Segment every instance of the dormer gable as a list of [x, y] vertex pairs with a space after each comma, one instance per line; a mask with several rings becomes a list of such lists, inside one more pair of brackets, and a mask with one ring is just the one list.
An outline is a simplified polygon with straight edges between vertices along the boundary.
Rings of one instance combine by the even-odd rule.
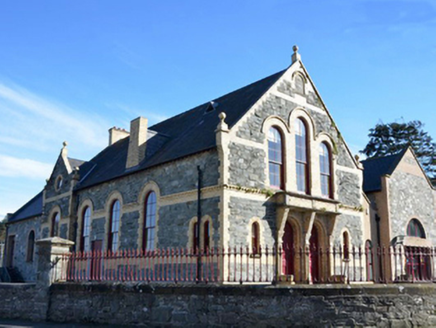
[[45, 198], [49, 198], [58, 195], [71, 191], [75, 184], [78, 180], [79, 176], [79, 168], [84, 162], [80, 160], [69, 158], [68, 155], [67, 143], [65, 141], [61, 150], [52, 172], [49, 178], [44, 189], [45, 191]]

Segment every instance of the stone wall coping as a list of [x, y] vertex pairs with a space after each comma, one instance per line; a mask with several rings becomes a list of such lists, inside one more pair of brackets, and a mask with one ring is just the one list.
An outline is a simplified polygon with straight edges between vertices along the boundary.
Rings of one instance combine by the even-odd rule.
[[13, 283], [1, 282], [0, 285], [0, 289], [23, 289], [32, 288], [36, 286], [36, 283]]
[[69, 240], [58, 237], [49, 237], [51, 238], [40, 239], [35, 242], [39, 245], [42, 244], [61, 245], [67, 246], [71, 246], [75, 244], [74, 242]]
[[436, 286], [433, 284], [383, 284], [371, 285], [365, 284], [357, 285], [324, 285], [290, 286], [259, 286], [253, 285], [249, 286], [231, 285], [213, 285], [179, 284], [165, 285], [157, 283], [128, 283], [124, 282], [120, 283], [102, 282], [84, 282], [82, 283], [55, 283], [50, 286], [52, 291], [90, 292], [97, 293], [131, 293], [179, 295], [221, 295], [244, 296], [285, 296], [289, 295], [308, 296], [322, 296], [327, 297], [361, 295], [377, 295], [381, 296], [390, 295], [400, 295], [404, 294], [421, 296], [426, 295], [436, 295]]

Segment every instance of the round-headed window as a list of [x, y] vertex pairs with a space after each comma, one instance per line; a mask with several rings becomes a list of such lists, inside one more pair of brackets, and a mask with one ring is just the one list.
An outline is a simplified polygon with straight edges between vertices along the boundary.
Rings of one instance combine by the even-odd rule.
[[62, 176], [59, 175], [56, 179], [55, 184], [55, 190], [58, 191], [60, 190], [63, 184], [63, 180]]
[[407, 236], [423, 238], [426, 238], [424, 229], [421, 223], [416, 219], [412, 219], [409, 223], [407, 227]]

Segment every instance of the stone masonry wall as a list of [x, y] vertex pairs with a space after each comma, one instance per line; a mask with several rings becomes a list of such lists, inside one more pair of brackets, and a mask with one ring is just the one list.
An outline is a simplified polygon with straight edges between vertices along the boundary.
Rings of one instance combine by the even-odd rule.
[[434, 215], [435, 206], [434, 201], [433, 192], [424, 178], [402, 172], [396, 171], [389, 180], [390, 211], [391, 219], [392, 238], [396, 236], [406, 235], [406, 231], [407, 225], [410, 219], [415, 218], [421, 222], [425, 230], [426, 236], [434, 245], [436, 241]]
[[28, 241], [29, 233], [33, 230], [35, 234], [35, 240], [40, 239], [40, 217], [38, 217], [33, 219], [25, 220], [17, 222], [8, 226], [8, 236], [15, 235], [15, 242], [13, 262], [13, 266], [18, 268], [20, 273], [25, 281], [34, 281], [36, 278], [36, 266], [38, 259], [38, 253], [37, 248], [38, 247], [34, 246], [34, 252], [33, 261], [27, 261], [27, 257]]
[[42, 289], [31, 283], [22, 284], [16, 283], [0, 283], [0, 318], [15, 319], [38, 321], [44, 321], [46, 318], [48, 306], [48, 296], [47, 289]]
[[112, 192], [117, 191], [121, 193], [124, 205], [136, 202], [142, 189], [148, 182], [152, 181], [158, 184], [160, 191], [160, 195], [164, 196], [187, 191], [196, 190], [197, 180], [198, 182], [197, 166], [199, 165], [203, 171], [203, 187], [217, 185], [219, 177], [219, 160], [217, 151], [209, 151], [174, 162], [163, 165], [102, 184], [79, 191], [79, 202], [87, 199], [91, 199], [95, 211], [104, 209], [107, 199]]
[[[265, 173], [267, 170], [264, 159], [267, 155], [264, 150], [235, 143], [229, 144], [230, 154], [229, 183], [246, 187], [265, 188], [266, 178]], [[264, 143], [266, 136], [261, 130], [262, 124], [266, 118], [272, 115], [278, 116], [288, 123], [290, 112], [301, 105], [280, 97], [273, 95], [266, 99], [262, 105], [258, 107], [252, 115], [241, 125], [236, 133], [238, 137], [260, 144]], [[306, 108], [313, 121], [316, 136], [323, 132], [331, 136], [336, 146], [335, 152], [337, 157], [337, 164], [349, 168], [354, 168], [355, 166], [352, 159], [347, 151], [341, 135], [336, 129], [334, 123], [326, 113], [321, 112]], [[340, 201], [347, 205], [354, 206], [360, 206], [361, 188], [359, 181], [359, 176], [356, 174], [336, 170], [336, 175], [338, 196]], [[287, 173], [293, 175], [293, 171]], [[325, 109], [318, 107], [323, 111]], [[295, 160], [291, 158], [287, 160]]]
[[[190, 220], [197, 215], [197, 201], [190, 201], [192, 202], [187, 202], [161, 207], [159, 213], [159, 227], [157, 236], [159, 247], [192, 247], [192, 245], [188, 245], [188, 233]], [[203, 199], [201, 203], [202, 211], [202, 216], [209, 215], [212, 220], [213, 231], [214, 233], [212, 237], [215, 246], [219, 246], [220, 228], [218, 219], [219, 213], [219, 197], [213, 197], [215, 198]]]
[[118, 324], [135, 324], [149, 326], [167, 326], [262, 327], [281, 326], [304, 327], [352, 327], [356, 326], [375, 327], [428, 327], [436, 325], [436, 300], [433, 296], [436, 290], [433, 285], [424, 285], [404, 286], [400, 285], [384, 286], [329, 286], [280, 287], [226, 286], [221, 287], [209, 286], [165, 286], [141, 284], [85, 284], [57, 284], [52, 286], [48, 317], [50, 321]]
[[273, 247], [275, 245], [276, 219], [276, 205], [270, 201], [261, 201], [251, 200], [235, 197], [230, 197], [230, 201], [229, 205], [230, 211], [230, 216], [233, 220], [229, 220], [229, 247], [237, 247], [241, 246], [246, 247], [249, 245], [251, 233], [250, 219], [255, 218], [260, 219], [260, 225], [261, 238], [260, 242], [261, 246]]
[[[115, 190], [121, 194], [123, 207], [138, 204], [140, 194], [145, 185], [152, 181], [158, 185], [161, 197], [188, 191], [195, 191], [198, 178], [197, 173], [197, 164], [203, 169], [203, 187], [207, 187], [217, 185], [219, 177], [219, 159], [216, 151], [208, 151], [182, 160], [164, 165], [82, 190], [78, 192], [79, 203], [89, 199], [93, 205], [93, 212], [105, 210], [108, 198]], [[158, 248], [167, 247], [187, 247], [189, 222], [197, 213], [197, 202], [184, 202], [166, 206], [162, 206], [158, 197], [157, 201], [159, 209], [157, 227]], [[120, 249], [128, 249], [137, 248], [139, 238], [138, 234], [140, 215], [139, 211], [134, 210], [123, 214], [120, 221]], [[210, 215], [214, 223], [215, 238], [218, 238], [219, 231], [218, 220], [218, 205], [219, 199], [203, 199], [203, 215]], [[91, 224], [91, 241], [100, 240], [105, 240], [105, 227], [108, 214], [104, 217], [93, 217]]]

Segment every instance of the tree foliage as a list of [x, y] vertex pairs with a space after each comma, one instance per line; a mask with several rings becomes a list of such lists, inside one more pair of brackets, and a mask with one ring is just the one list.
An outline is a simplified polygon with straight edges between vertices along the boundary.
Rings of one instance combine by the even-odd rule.
[[366, 146], [361, 152], [369, 158], [377, 157], [395, 154], [409, 146], [411, 146], [424, 169], [430, 177], [436, 178], [436, 144], [428, 133], [423, 129], [424, 125], [420, 120], [405, 122], [400, 123], [396, 122], [384, 124], [379, 122], [374, 128], [371, 128], [369, 134], [370, 140]]

